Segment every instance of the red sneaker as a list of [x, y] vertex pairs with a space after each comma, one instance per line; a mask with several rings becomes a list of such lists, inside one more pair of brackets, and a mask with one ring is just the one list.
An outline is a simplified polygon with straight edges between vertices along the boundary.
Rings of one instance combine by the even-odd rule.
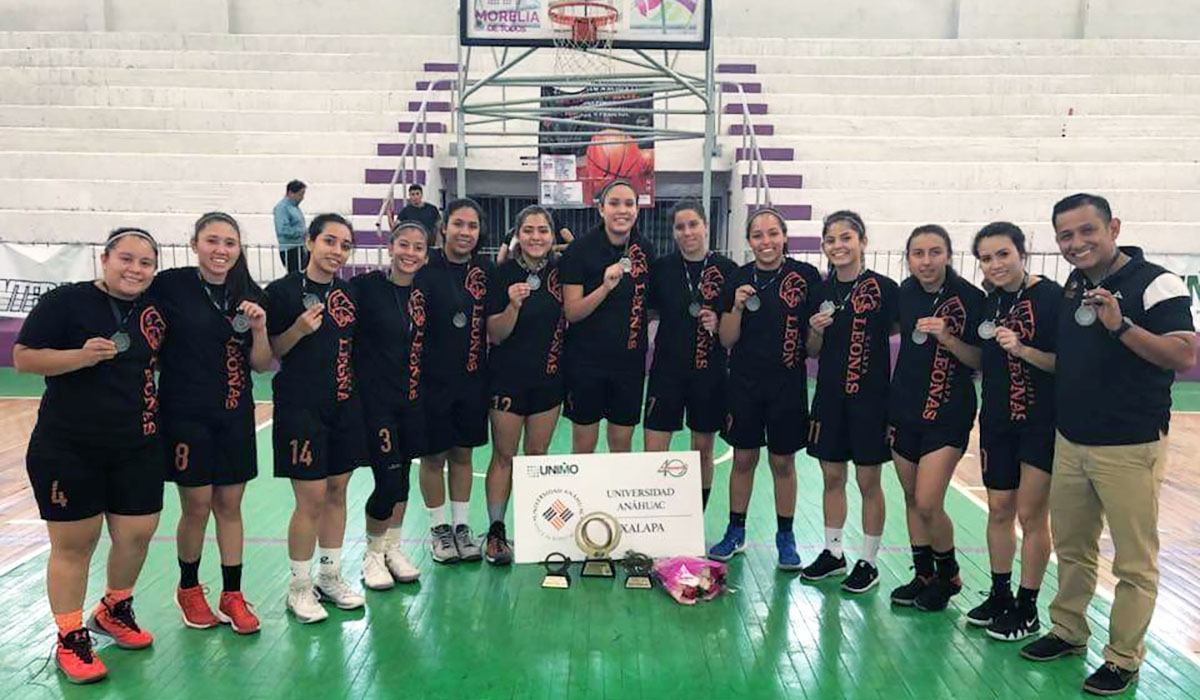
[[200, 585], [190, 588], [177, 588], [175, 596], [176, 606], [180, 609], [184, 623], [187, 627], [195, 629], [205, 629], [218, 626], [221, 622], [214, 614], [206, 600], [204, 588]]
[[104, 664], [94, 652], [90, 635], [86, 629], [78, 629], [58, 637], [55, 660], [57, 666], [70, 682], [78, 684], [94, 683], [105, 678], [108, 672]]
[[257, 616], [251, 610], [251, 604], [247, 603], [239, 590], [231, 592], [223, 592], [220, 597], [218, 610], [216, 616], [222, 623], [229, 624], [237, 634], [252, 634], [260, 631], [260, 622]]
[[119, 647], [127, 649], [141, 649], [149, 647], [153, 641], [153, 636], [148, 632], [140, 628], [136, 622], [132, 606], [132, 597], [111, 605], [103, 598], [88, 620], [88, 628], [93, 632], [111, 637]]

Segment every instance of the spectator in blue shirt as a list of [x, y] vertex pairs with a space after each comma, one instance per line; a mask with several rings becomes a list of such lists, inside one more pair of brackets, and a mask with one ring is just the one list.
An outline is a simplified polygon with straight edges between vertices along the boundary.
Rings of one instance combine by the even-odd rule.
[[306, 227], [304, 216], [299, 206], [306, 194], [306, 184], [298, 180], [292, 180], [287, 184], [285, 197], [278, 202], [273, 209], [274, 225], [279, 247], [280, 257], [288, 273], [299, 271], [306, 267], [308, 260], [308, 252], [304, 245]]

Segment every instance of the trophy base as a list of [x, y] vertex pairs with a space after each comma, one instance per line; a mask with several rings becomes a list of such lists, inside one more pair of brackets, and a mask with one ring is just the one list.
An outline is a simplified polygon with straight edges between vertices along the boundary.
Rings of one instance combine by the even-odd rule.
[[588, 558], [583, 562], [581, 573], [581, 577], [600, 578], [615, 578], [615, 570], [613, 560], [606, 558]]
[[544, 578], [541, 585], [543, 588], [560, 589], [566, 589], [570, 587], [570, 576], [564, 573], [562, 574], [547, 574]]
[[625, 589], [649, 589], [653, 588], [653, 581], [649, 576], [632, 574], [626, 577], [625, 584]]

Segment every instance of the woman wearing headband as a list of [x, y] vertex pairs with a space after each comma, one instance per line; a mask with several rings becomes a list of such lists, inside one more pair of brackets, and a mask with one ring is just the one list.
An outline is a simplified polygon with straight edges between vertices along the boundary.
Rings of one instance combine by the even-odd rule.
[[[201, 629], [229, 623], [236, 633], [247, 634], [259, 631], [259, 621], [247, 604], [241, 591], [243, 535], [241, 504], [246, 483], [257, 475], [254, 407], [251, 371], [268, 371], [273, 360], [266, 329], [265, 296], [249, 274], [237, 222], [227, 214], [212, 211], [196, 220], [191, 244], [199, 265], [168, 270], [157, 275], [149, 294], [159, 306], [171, 331], [160, 351], [160, 394], [166, 478], [177, 483], [182, 511], [176, 533], [180, 580], [174, 598], [186, 626]], [[216, 613], [208, 605], [198, 572], [210, 512], [215, 517], [222, 576], [222, 591]]]
[[601, 419], [608, 419], [607, 438], [609, 452], [629, 452], [641, 411], [647, 347], [647, 301], [650, 263], [654, 253], [635, 229], [638, 213], [638, 196], [631, 182], [617, 179], [601, 189], [597, 203], [602, 225], [576, 239], [562, 256], [563, 309], [570, 325], [567, 331], [567, 378], [566, 415], [572, 422], [572, 452], [593, 453], [598, 442]]
[[823, 507], [825, 526], [825, 547], [816, 560], [802, 571], [804, 580], [814, 581], [844, 574], [847, 569], [842, 537], [847, 514], [846, 487], [848, 462], [854, 460], [856, 481], [862, 502], [863, 542], [859, 560], [840, 586], [849, 593], [864, 593], [878, 584], [879, 575], [876, 561], [885, 520], [885, 502], [881, 484], [881, 465], [891, 459], [887, 439], [888, 386], [890, 379], [890, 341], [898, 316], [898, 286], [890, 279], [867, 268], [864, 260], [867, 237], [863, 220], [854, 212], [838, 210], [824, 219], [821, 248], [830, 262], [830, 273], [820, 289], [818, 312], [810, 319], [808, 355], [820, 359], [810, 427], [808, 453], [820, 461], [824, 482]]
[[762, 446], [766, 446], [773, 480], [777, 524], [776, 545], [780, 570], [797, 570], [802, 568], [792, 531], [796, 496], [795, 452], [805, 447], [808, 430], [808, 414], [805, 342], [809, 320], [816, 311], [816, 297], [821, 280], [814, 266], [786, 257], [787, 228], [782, 213], [770, 208], [755, 211], [747, 221], [746, 236], [755, 259], [740, 268], [726, 281], [721, 298], [720, 341], [729, 350], [728, 411], [722, 436], [735, 449], [729, 487], [730, 518], [723, 539], [710, 549], [709, 556], [725, 562], [745, 549], [746, 517]]
[[[273, 437], [275, 477], [289, 478], [296, 501], [287, 532], [290, 567], [287, 607], [302, 624], [326, 620], [328, 613], [320, 602], [325, 599], [344, 611], [361, 607], [366, 599], [350, 587], [341, 574], [341, 555], [346, 519], [346, 489], [354, 468], [367, 461], [363, 416], [352, 361], [359, 312], [350, 286], [336, 276], [353, 251], [351, 222], [336, 214], [321, 214], [311, 221], [305, 245], [311, 255], [306, 268], [271, 283], [266, 289], [268, 332], [274, 355], [281, 363], [273, 382], [274, 414]], [[311, 574], [313, 554], [320, 543], [319, 572], [314, 586]]]
[[914, 229], [906, 244], [906, 258], [912, 275], [901, 284], [899, 300], [901, 345], [890, 387], [889, 412], [891, 447], [898, 477], [905, 494], [906, 518], [915, 571], [913, 580], [891, 592], [892, 603], [925, 611], [945, 610], [950, 597], [958, 593], [962, 585], [954, 550], [954, 527], [944, 508], [944, 498], [955, 468], [966, 447], [976, 413], [976, 398], [972, 375], [980, 366], [978, 329], [983, 303], [983, 293], [954, 272], [951, 266], [952, 248], [949, 235], [941, 226], [929, 224]]
[[387, 269], [364, 273], [351, 280], [360, 317], [354, 352], [355, 371], [362, 396], [367, 429], [366, 435], [375, 487], [366, 502], [367, 547], [362, 566], [362, 577], [365, 587], [374, 590], [386, 590], [398, 583], [416, 582], [420, 573], [401, 549], [400, 534], [409, 498], [412, 449], [407, 443], [407, 426], [411, 413], [407, 397], [411, 375], [409, 364], [413, 327], [409, 305], [414, 276], [427, 263], [430, 234], [421, 223], [409, 221], [398, 224], [392, 231], [389, 248], [391, 263]]
[[554, 222], [549, 212], [540, 206], [529, 206], [517, 214], [518, 245], [509, 260], [500, 266], [489, 302], [488, 332], [494, 346], [489, 360], [491, 405], [490, 415], [493, 446], [486, 482], [489, 527], [483, 556], [492, 565], [509, 565], [513, 558], [503, 519], [511, 490], [512, 461], [524, 434], [524, 455], [547, 454], [563, 399], [562, 360], [566, 321], [562, 311], [562, 290], [554, 244]]
[[[93, 648], [89, 631], [109, 636], [123, 649], [142, 649], [151, 645], [154, 637], [136, 623], [131, 596], [158, 522], [163, 496], [162, 455], [154, 369], [166, 328], [160, 309], [142, 295], [150, 285], [158, 266], [158, 247], [148, 232], [125, 227], [110, 234], [101, 257], [102, 275], [99, 280], [62, 285], [44, 294], [24, 322], [12, 352], [16, 371], [45, 376], [46, 387], [25, 458], [31, 486], [51, 541], [46, 580], [50, 607], [58, 629], [55, 663], [71, 683], [90, 683], [104, 678], [108, 672]], [[108, 555], [106, 592], [84, 626], [82, 612], [90, 563], [105, 521], [112, 541]]]
[[[483, 552], [468, 523], [473, 474], [472, 466], [473, 448], [486, 444], [488, 415], [486, 301], [495, 281], [495, 265], [476, 251], [482, 234], [483, 211], [477, 202], [465, 198], [452, 201], [446, 207], [442, 227], [443, 249], [431, 253], [429, 261], [414, 278], [410, 304], [414, 328], [410, 351], [411, 376], [409, 398], [416, 415], [409, 421], [412, 451], [421, 456], [420, 487], [430, 520], [432, 559], [443, 564], [480, 560]], [[446, 523], [445, 504], [448, 489], [452, 522]]]

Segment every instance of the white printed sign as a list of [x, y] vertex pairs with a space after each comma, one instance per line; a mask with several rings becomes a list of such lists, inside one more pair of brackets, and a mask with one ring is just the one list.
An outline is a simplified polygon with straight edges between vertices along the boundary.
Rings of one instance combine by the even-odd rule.
[[95, 273], [91, 247], [86, 244], [34, 244], [0, 243], [0, 316], [25, 317], [44, 293], [62, 284], [93, 278]]
[[[513, 459], [513, 509], [515, 562], [536, 564], [555, 551], [580, 562], [586, 555], [576, 544], [576, 527], [592, 513], [603, 513], [615, 519], [621, 528], [620, 540], [611, 556], [618, 559], [629, 549], [652, 557], [675, 556], [704, 556], [704, 535], [699, 452], [672, 452], [576, 455], [520, 456]], [[604, 527], [596, 522], [588, 530], [591, 541], [603, 541]]]

